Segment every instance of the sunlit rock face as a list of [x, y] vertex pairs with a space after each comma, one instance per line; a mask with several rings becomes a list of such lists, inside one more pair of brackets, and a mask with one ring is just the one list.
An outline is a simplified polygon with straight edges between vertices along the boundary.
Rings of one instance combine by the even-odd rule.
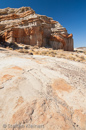
[[[86, 130], [86, 64], [69, 60], [68, 59], [39, 55], [30, 55], [21, 53], [0, 47], [0, 130]], [[69, 55], [70, 55], [70, 52], [64, 52]], [[76, 55], [76, 53], [71, 52], [71, 53]]]
[[18, 9], [10, 8], [0, 9], [0, 41], [12, 43], [13, 42], [21, 43], [31, 45], [36, 45], [40, 47], [44, 46], [45, 47], [52, 47], [54, 49], [63, 49], [69, 51], [73, 51], [73, 36], [72, 34], [68, 34], [66, 29], [64, 27], [63, 28], [59, 22], [55, 21], [51, 18], [43, 15], [36, 14], [34, 10], [29, 7], [22, 7]]

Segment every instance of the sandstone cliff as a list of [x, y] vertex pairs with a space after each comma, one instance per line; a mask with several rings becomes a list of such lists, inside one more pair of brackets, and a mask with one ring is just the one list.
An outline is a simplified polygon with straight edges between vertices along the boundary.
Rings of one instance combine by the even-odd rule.
[[47, 47], [52, 47], [54, 49], [63, 49], [69, 51], [73, 51], [73, 36], [71, 33], [70, 35], [68, 34], [66, 29], [64, 27], [63, 28], [59, 22], [53, 20], [53, 19], [43, 15], [36, 14], [34, 10], [29, 7], [22, 7], [18, 9], [11, 8], [1, 9], [0, 10], [0, 42], [6, 42], [11, 43], [15, 42], [20, 43], [31, 45], [36, 45], [40, 47], [44, 46]]

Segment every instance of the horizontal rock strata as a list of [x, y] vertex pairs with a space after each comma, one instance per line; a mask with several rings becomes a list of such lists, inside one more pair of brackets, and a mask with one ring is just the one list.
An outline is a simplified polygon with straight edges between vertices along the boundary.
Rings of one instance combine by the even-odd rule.
[[34, 10], [29, 7], [23, 7], [18, 9], [8, 8], [4, 9], [0, 9], [0, 41], [3, 42], [14, 43], [14, 42], [26, 44], [31, 45], [36, 45], [40, 47], [44, 46], [45, 47], [52, 47], [54, 49], [63, 49], [67, 51], [73, 51], [73, 36], [72, 34], [68, 34], [66, 29], [64, 27], [63, 28], [59, 22], [55, 21], [51, 18], [43, 15], [36, 14]]

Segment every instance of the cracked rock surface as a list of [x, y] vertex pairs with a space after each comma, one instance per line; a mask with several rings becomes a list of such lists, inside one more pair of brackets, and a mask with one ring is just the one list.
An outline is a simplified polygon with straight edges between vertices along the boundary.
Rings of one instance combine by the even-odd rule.
[[[18, 126], [15, 127], [15, 124], [20, 124], [22, 130], [32, 129], [32, 126], [34, 130], [38, 129], [43, 130], [86, 130], [86, 64], [72, 61], [60, 58], [55, 58], [47, 56], [31, 56], [27, 54], [21, 54], [17, 52], [0, 48], [0, 130], [19, 130]], [[7, 126], [2, 126], [5, 124]]]

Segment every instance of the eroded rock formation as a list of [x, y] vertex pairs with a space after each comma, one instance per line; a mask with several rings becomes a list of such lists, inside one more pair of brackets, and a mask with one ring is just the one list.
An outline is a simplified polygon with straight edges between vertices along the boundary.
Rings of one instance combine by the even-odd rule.
[[72, 34], [68, 34], [66, 29], [64, 27], [63, 28], [59, 22], [53, 20], [53, 19], [43, 15], [36, 14], [34, 10], [29, 7], [21, 7], [23, 8], [16, 9], [12, 8], [0, 9], [0, 41], [12, 43], [13, 42], [21, 43], [31, 45], [36, 45], [40, 47], [44, 46], [47, 47], [52, 47], [54, 49], [63, 49], [69, 51], [73, 51], [73, 36]]

